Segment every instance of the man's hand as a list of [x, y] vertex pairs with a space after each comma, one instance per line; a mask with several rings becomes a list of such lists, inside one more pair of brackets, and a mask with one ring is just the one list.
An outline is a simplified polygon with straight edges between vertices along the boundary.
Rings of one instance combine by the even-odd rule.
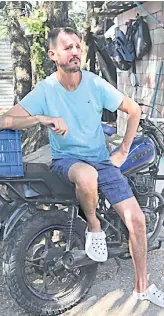
[[68, 133], [68, 128], [65, 122], [62, 118], [58, 118], [46, 116], [38, 115], [37, 118], [38, 116], [39, 123], [53, 130], [56, 134], [60, 135], [64, 135], [62, 136], [66, 137]]
[[128, 154], [129, 153], [121, 151], [121, 149], [111, 155], [110, 158], [111, 161], [113, 165], [119, 168], [120, 168], [122, 164], [126, 161]]

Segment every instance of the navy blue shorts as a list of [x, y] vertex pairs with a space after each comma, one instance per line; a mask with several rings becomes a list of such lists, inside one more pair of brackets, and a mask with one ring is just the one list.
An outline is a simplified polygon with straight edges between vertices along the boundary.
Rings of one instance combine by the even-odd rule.
[[59, 176], [61, 180], [67, 183], [71, 184], [71, 183], [68, 177], [68, 172], [70, 167], [75, 163], [80, 162], [84, 162], [90, 165], [96, 169], [98, 173], [98, 186], [99, 192], [102, 192], [108, 201], [113, 205], [130, 198], [133, 197], [133, 194], [126, 177], [121, 173], [120, 169], [113, 165], [111, 161], [100, 162], [95, 162], [85, 161], [73, 158], [61, 158], [63, 159], [59, 159], [53, 160], [50, 168], [52, 172], [53, 172]]

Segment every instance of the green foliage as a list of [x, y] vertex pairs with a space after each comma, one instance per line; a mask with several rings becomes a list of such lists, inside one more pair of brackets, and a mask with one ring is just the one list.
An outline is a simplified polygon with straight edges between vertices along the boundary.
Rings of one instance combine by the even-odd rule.
[[7, 19], [5, 15], [5, 10], [3, 9], [4, 10], [0, 10], [0, 38], [6, 38], [8, 35], [8, 23]]
[[30, 17], [26, 18], [26, 17], [21, 19], [25, 24], [25, 35], [28, 36], [32, 36], [32, 45], [31, 49], [34, 62], [35, 62], [37, 73], [39, 77], [40, 80], [44, 78], [45, 75], [43, 67], [43, 59], [44, 61], [46, 51], [45, 50], [45, 41], [47, 37], [47, 35], [50, 29], [49, 28], [46, 24], [47, 18], [46, 14], [43, 12], [41, 12], [35, 8], [34, 8], [32, 13]]
[[[5, 7], [1, 10], [0, 19], [0, 38], [5, 37], [7, 37], [9, 33], [11, 20], [15, 17], [16, 17], [25, 31], [25, 36], [27, 36], [31, 37], [32, 41], [31, 51], [33, 60], [35, 64], [37, 73], [38, 79], [43, 79], [44, 77], [44, 72], [42, 64], [45, 57], [45, 40], [49, 31], [49, 27], [46, 25], [47, 17], [46, 13], [39, 10], [39, 7], [34, 7], [30, 13], [30, 16], [21, 16], [20, 12], [15, 12], [15, 14], [13, 14], [14, 10], [11, 5], [10, 1], [5, 3]], [[11, 14], [9, 13], [12, 12]]]
[[0, 38], [6, 38], [8, 36], [8, 32], [7, 27], [1, 24], [1, 20], [0, 22]]

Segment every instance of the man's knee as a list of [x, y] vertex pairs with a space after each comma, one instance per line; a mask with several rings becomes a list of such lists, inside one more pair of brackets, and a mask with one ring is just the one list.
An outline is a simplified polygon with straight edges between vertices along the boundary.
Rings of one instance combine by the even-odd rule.
[[97, 183], [98, 173], [96, 169], [89, 165], [85, 163], [85, 164], [80, 163], [71, 167], [69, 171], [69, 176], [72, 182], [75, 184], [76, 188], [80, 188], [87, 191], [88, 190], [92, 188], [97, 188]]
[[145, 222], [145, 217], [142, 211], [139, 207], [136, 208], [132, 210], [133, 209], [127, 209], [125, 213], [125, 219], [128, 221], [134, 222], [135, 223], [139, 225], [139, 224], [143, 225]]
[[114, 206], [115, 209], [121, 217], [125, 223], [130, 232], [137, 232], [145, 230], [145, 217], [138, 203], [134, 197], [131, 198], [123, 201], [119, 203]]
[[141, 231], [145, 231], [146, 227], [145, 221], [145, 217], [142, 211], [139, 206], [134, 209], [127, 210], [125, 213], [125, 222], [127, 226], [128, 227], [130, 232], [140, 233]]
[[87, 172], [79, 172], [78, 178], [76, 180], [76, 184], [75, 182], [76, 187], [82, 189], [84, 191], [93, 191], [91, 190], [97, 188], [97, 181], [98, 175], [97, 171], [93, 168], [93, 170], [87, 170]]

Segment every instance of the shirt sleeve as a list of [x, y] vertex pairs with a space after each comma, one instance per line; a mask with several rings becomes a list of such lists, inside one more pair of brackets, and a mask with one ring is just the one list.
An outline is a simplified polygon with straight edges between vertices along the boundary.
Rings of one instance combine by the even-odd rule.
[[44, 110], [46, 107], [46, 101], [44, 89], [43, 84], [40, 82], [36, 84], [35, 88], [24, 97], [19, 103], [31, 116], [40, 115], [44, 115]]
[[100, 78], [101, 79], [100, 82], [102, 94], [103, 109], [104, 108], [112, 112], [116, 111], [118, 109], [122, 102], [124, 97], [124, 94], [119, 91], [112, 85], [104, 79]]

